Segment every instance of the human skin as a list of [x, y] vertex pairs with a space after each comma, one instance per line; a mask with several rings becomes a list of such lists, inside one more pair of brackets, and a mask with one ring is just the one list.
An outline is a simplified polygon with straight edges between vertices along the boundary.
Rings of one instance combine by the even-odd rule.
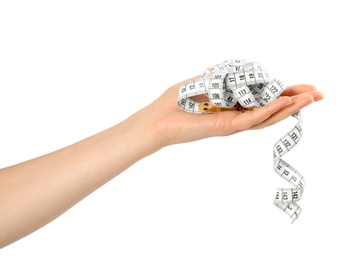
[[0, 249], [31, 233], [52, 221], [94, 191], [99, 188], [138, 161], [167, 146], [217, 136], [225, 136], [235, 134], [242, 131], [260, 129], [276, 123], [316, 101], [323, 99], [323, 95], [314, 86], [305, 84], [296, 85], [286, 88], [281, 97], [267, 105], [250, 112], [228, 111], [211, 114], [193, 114], [182, 111], [177, 105], [177, 97], [179, 88], [183, 81], [167, 89], [158, 99], [121, 122], [110, 128], [64, 148], [53, 152], [0, 170]]

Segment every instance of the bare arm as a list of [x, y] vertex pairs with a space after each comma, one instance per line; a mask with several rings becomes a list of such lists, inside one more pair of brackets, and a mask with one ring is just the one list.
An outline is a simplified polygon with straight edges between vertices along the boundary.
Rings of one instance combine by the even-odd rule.
[[32, 232], [53, 220], [89, 194], [142, 158], [153, 152], [155, 148], [151, 142], [154, 138], [149, 136], [141, 129], [133, 127], [131, 118], [113, 127], [79, 142], [62, 149], [29, 161], [0, 170], [0, 246], [2, 247]]
[[148, 106], [134, 114], [124, 121], [104, 131], [64, 148], [46, 155], [9, 167], [0, 170], [0, 247], [4, 247], [40, 228], [59, 216], [81, 200], [139, 160], [168, 145], [192, 141], [214, 136], [230, 135], [245, 130], [262, 128], [277, 122], [315, 101], [323, 99], [322, 94], [309, 85], [298, 85], [291, 87], [284, 92], [285, 97], [281, 97], [265, 107], [246, 113], [234, 111], [203, 115], [190, 114], [180, 110], [177, 106], [176, 99], [180, 82], [169, 89], [161, 96]]

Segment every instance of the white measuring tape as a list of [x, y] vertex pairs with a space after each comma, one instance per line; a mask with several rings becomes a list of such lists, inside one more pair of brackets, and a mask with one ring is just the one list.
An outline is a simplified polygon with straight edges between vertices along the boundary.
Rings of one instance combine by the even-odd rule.
[[[279, 80], [270, 76], [268, 72], [257, 63], [251, 63], [247, 64], [245, 60], [236, 60], [232, 59], [208, 68], [201, 74], [200, 78], [183, 84], [179, 90], [178, 103], [179, 107], [185, 111], [193, 113], [211, 113], [225, 111], [249, 111], [267, 104], [278, 98], [285, 88], [284, 84]], [[294, 168], [281, 158], [296, 145], [300, 140], [302, 136], [302, 124], [300, 112], [291, 115], [298, 120], [297, 124], [286, 134], [273, 145], [274, 171], [294, 186], [291, 188], [279, 188], [276, 193], [274, 204], [288, 215], [293, 221], [297, 219], [301, 212], [301, 208], [295, 203], [300, 200], [302, 196], [305, 182], [303, 176]], [[189, 98], [204, 94], [208, 97], [209, 101], [205, 102], [199, 102]]]

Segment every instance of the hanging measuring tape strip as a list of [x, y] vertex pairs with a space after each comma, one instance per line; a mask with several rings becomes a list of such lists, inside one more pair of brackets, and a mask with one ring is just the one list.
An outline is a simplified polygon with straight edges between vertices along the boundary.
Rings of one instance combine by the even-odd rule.
[[[248, 63], [244, 60], [238, 60], [232, 59], [208, 68], [201, 74], [200, 78], [183, 84], [179, 89], [178, 104], [180, 108], [187, 112], [196, 113], [212, 113], [226, 111], [239, 111], [243, 112], [250, 111], [267, 104], [278, 98], [285, 88], [285, 86], [280, 80], [271, 77], [269, 73], [257, 63]], [[293, 221], [297, 219], [301, 212], [301, 209], [296, 202], [300, 200], [302, 196], [305, 182], [303, 176], [294, 168], [281, 158], [296, 145], [300, 140], [302, 136], [302, 123], [300, 111], [292, 115], [298, 122], [292, 129], [275, 143], [273, 147], [273, 155], [274, 169], [280, 176], [293, 185], [293, 188], [281, 188], [277, 189], [274, 205], [284, 211]], [[194, 101], [191, 97], [204, 94], [208, 97], [209, 101], [203, 102]]]

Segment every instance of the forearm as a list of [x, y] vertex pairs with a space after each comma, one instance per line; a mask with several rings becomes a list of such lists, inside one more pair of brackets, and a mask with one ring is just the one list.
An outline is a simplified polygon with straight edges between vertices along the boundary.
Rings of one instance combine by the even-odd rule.
[[136, 114], [125, 121], [111, 128], [72, 145], [41, 157], [0, 170], [0, 247], [3, 247], [34, 231], [53, 220], [89, 194], [116, 176], [137, 161], [150, 154], [158, 149], [154, 142], [152, 133], [147, 132], [136, 123]]

